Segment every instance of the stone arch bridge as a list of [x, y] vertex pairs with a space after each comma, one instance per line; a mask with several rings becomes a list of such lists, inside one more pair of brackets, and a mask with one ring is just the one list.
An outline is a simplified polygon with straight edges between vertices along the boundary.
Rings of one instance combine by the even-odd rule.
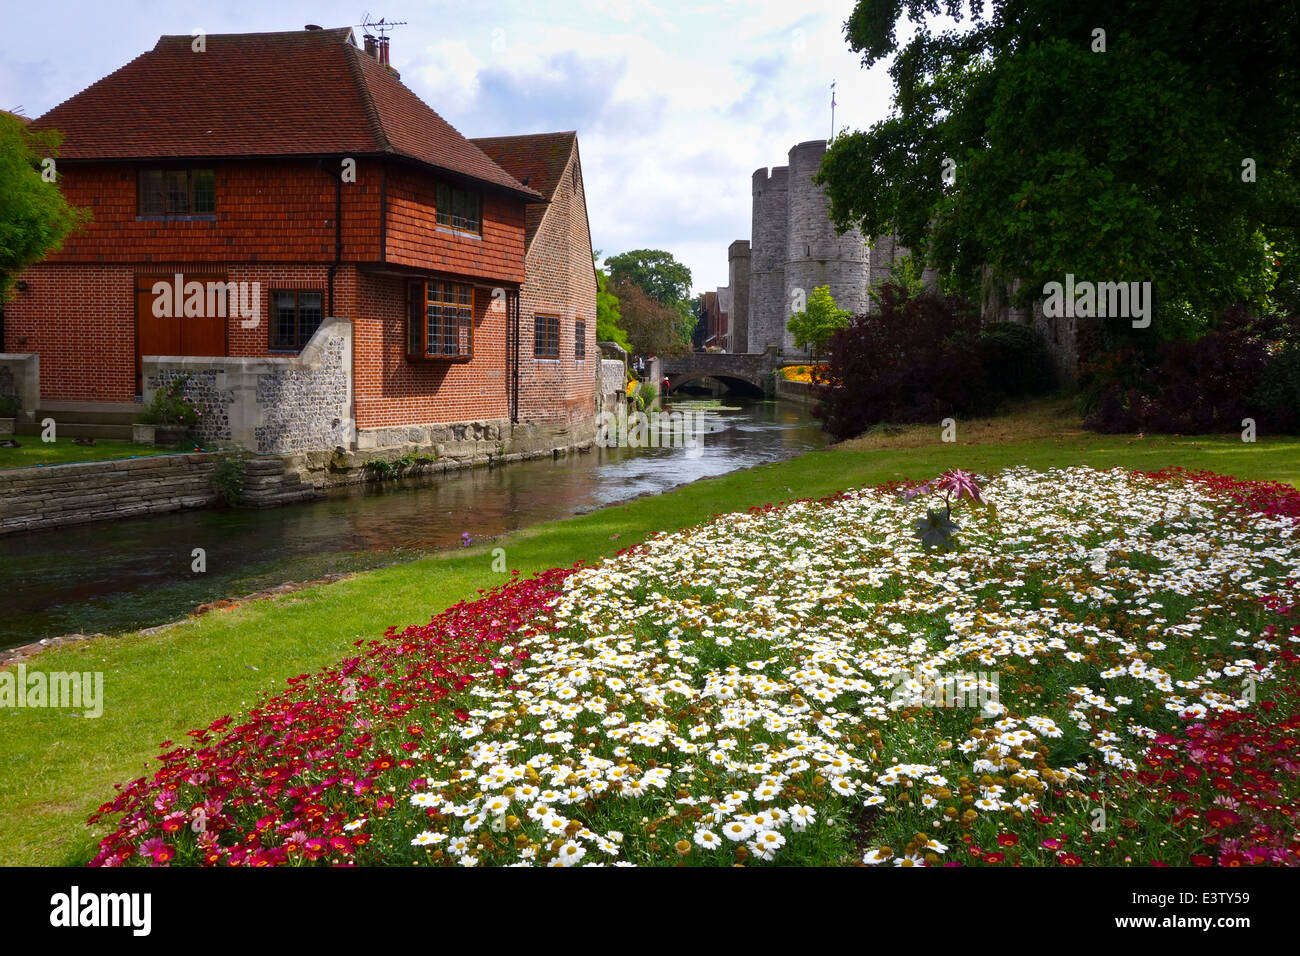
[[798, 358], [782, 357], [778, 349], [771, 347], [761, 353], [719, 353], [693, 352], [681, 357], [662, 359], [663, 374], [669, 381], [669, 392], [698, 379], [711, 378], [730, 385], [740, 383], [770, 396], [774, 388], [772, 374], [777, 368], [806, 361]]

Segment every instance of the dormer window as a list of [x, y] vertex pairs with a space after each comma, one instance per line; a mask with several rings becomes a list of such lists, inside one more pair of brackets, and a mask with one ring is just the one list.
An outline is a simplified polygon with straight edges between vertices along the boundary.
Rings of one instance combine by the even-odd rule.
[[481, 235], [482, 222], [481, 217], [481, 196], [477, 191], [456, 187], [446, 184], [439, 184], [436, 196], [436, 212], [438, 225], [452, 229]]

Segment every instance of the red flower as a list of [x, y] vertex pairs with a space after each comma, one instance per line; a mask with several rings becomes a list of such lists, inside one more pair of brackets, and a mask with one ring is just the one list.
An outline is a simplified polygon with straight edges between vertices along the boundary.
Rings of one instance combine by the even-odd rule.
[[1004, 833], [997, 836], [996, 840], [999, 845], [1005, 847], [1011, 847], [1019, 844], [1020, 840], [1018, 835], [1011, 833]]
[[1241, 817], [1233, 811], [1220, 808], [1210, 809], [1206, 815], [1207, 823], [1211, 828], [1218, 829], [1241, 822]]

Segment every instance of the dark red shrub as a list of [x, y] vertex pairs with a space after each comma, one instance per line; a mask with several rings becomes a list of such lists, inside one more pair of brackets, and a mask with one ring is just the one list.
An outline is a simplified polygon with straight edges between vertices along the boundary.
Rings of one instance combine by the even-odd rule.
[[1292, 353], [1280, 350], [1280, 344], [1300, 338], [1300, 317], [1253, 317], [1242, 307], [1227, 310], [1215, 328], [1195, 341], [1164, 342], [1150, 357], [1129, 349], [1104, 354], [1084, 365], [1082, 384], [1087, 427], [1100, 432], [1154, 432], [1191, 434], [1241, 430], [1244, 418], [1252, 418], [1262, 431], [1284, 432], [1296, 428], [1298, 412], [1290, 406], [1289, 376], [1273, 368]]
[[943, 417], [988, 412], [996, 403], [998, 394], [990, 386], [981, 359], [979, 343], [980, 320], [977, 311], [964, 301], [928, 293], [910, 299], [903, 288], [889, 283], [882, 288], [879, 313], [854, 315], [849, 326], [835, 333], [829, 348], [829, 376], [834, 387], [822, 389], [817, 413], [829, 433], [839, 441], [859, 434], [874, 425], [882, 423], [939, 422]]

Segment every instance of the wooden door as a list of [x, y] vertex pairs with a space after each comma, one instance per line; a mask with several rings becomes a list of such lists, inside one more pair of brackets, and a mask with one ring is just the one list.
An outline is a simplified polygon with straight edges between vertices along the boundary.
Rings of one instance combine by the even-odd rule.
[[[142, 355], [164, 355], [226, 356], [228, 320], [222, 313], [228, 313], [230, 303], [223, 308], [207, 309], [208, 299], [205, 293], [203, 316], [177, 315], [174, 300], [170, 309], [158, 309], [171, 315], [156, 315], [155, 300], [160, 296], [174, 297], [175, 273], [164, 275], [137, 275], [135, 287], [136, 339], [136, 393], [142, 392]], [[183, 276], [182, 282], [196, 281], [205, 282], [226, 282], [226, 275], [206, 274]], [[153, 290], [157, 282], [166, 282], [166, 290], [155, 294]], [[224, 291], [217, 298], [224, 300]]]

